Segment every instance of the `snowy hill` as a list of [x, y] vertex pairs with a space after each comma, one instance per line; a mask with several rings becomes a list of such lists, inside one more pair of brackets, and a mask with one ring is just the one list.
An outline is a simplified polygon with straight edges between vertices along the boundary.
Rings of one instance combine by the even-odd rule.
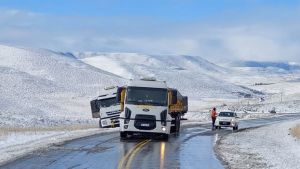
[[244, 67], [257, 68], [273, 70], [282, 71], [295, 71], [300, 70], [300, 65], [296, 63], [286, 62], [268, 62], [250, 61], [237, 61], [230, 64], [230, 65], [234, 67]]
[[194, 56], [170, 56], [148, 55], [133, 53], [77, 53], [76, 56], [84, 62], [101, 69], [118, 75], [130, 79], [144, 77], [155, 77], [160, 80], [165, 80], [172, 87], [178, 88], [183, 94], [188, 95], [191, 99], [212, 98], [235, 98], [239, 95], [253, 94], [252, 91], [240, 87], [225, 81], [220, 77], [229, 75], [230, 70], [216, 65], [202, 58]]
[[123, 79], [112, 74], [95, 68], [84, 63], [69, 55], [54, 52], [46, 50], [36, 49], [30, 49], [11, 47], [0, 45], [0, 117], [0, 126], [4, 127], [17, 126], [29, 127], [34, 126], [42, 126], [46, 125], [51, 126], [55, 125], [79, 123], [90, 123], [91, 117], [89, 107], [89, 100], [97, 95], [104, 86], [126, 83]]

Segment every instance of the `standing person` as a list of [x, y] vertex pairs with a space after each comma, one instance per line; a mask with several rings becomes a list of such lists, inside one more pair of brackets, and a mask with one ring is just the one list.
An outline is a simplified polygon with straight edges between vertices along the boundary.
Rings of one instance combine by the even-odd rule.
[[215, 129], [215, 122], [217, 115], [216, 109], [215, 106], [211, 112], [212, 125], [212, 129]]

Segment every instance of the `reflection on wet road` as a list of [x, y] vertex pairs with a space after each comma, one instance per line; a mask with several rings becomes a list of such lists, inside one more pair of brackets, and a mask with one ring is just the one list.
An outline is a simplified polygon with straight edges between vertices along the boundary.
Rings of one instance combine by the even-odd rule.
[[[123, 168], [128, 168], [139, 169], [143, 168], [150, 169], [161, 169], [165, 168], [176, 169], [182, 168], [187, 169], [201, 168], [218, 169], [223, 167], [214, 154], [213, 147], [219, 137], [226, 134], [232, 133], [232, 129], [226, 129], [211, 131], [208, 123], [193, 127], [182, 129], [181, 134], [171, 136], [168, 141], [144, 139], [120, 141], [119, 133], [114, 133], [102, 135], [97, 135], [79, 139], [68, 142], [62, 145], [55, 145], [46, 150], [35, 152], [25, 157], [0, 167], [1, 168], [18, 169], [16, 168], [29, 169], [38, 169], [42, 168], [51, 169], [96, 168], [110, 169]], [[240, 128], [256, 127], [292, 119], [299, 119], [300, 115], [288, 115], [269, 119], [247, 120], [240, 121]]]
[[149, 142], [150, 142], [150, 139], [146, 139], [148, 140], [144, 140], [135, 145], [131, 150], [127, 152], [119, 162], [118, 169], [123, 169], [123, 168], [127, 169], [131, 168], [131, 165], [132, 161], [136, 155], [141, 149], [144, 146]]

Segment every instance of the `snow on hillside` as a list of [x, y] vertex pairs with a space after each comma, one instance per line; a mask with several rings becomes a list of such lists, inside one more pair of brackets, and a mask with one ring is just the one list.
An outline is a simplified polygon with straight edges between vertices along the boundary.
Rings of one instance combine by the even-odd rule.
[[246, 67], [259, 68], [263, 68], [273, 70], [282, 71], [291, 71], [300, 70], [300, 65], [298, 63], [290, 62], [268, 62], [250, 61], [237, 61], [232, 63], [229, 65], [236, 67]]
[[229, 70], [211, 63], [206, 60], [199, 57], [191, 56], [171, 56], [147, 55], [132, 53], [77, 53], [76, 56], [86, 63], [101, 69], [118, 75], [130, 79], [145, 77], [155, 77], [160, 80], [166, 80], [169, 86], [177, 88], [184, 94], [189, 96], [191, 99], [214, 98], [235, 98], [239, 95], [253, 94], [253, 92], [245, 88], [243, 88], [227, 82], [223, 80], [223, 76], [228, 76]]
[[[100, 90], [106, 86], [127, 84], [127, 80], [121, 78], [123, 77], [128, 79], [153, 76], [160, 80], [165, 80], [172, 87], [178, 88], [182, 93], [190, 98], [191, 102], [191, 110], [202, 111], [209, 107], [223, 104], [221, 100], [217, 104], [215, 99], [224, 100], [236, 100], [247, 95], [260, 96], [256, 90], [268, 92], [272, 89], [280, 89], [282, 85], [276, 83], [285, 80], [285, 86], [290, 86], [286, 93], [293, 94], [296, 84], [300, 83], [296, 77], [287, 78], [290, 74], [272, 74], [257, 72], [225, 68], [212, 63], [200, 57], [192, 56], [172, 56], [148, 55], [132, 53], [77, 53], [77, 54], [57, 52], [43, 49], [32, 49], [6, 46], [0, 45], [0, 94], [1, 98], [0, 103], [0, 126], [7, 127], [12, 127], [55, 126], [63, 124], [69, 125], [76, 124], [85, 124], [96, 121], [91, 118], [89, 106], [89, 100], [98, 95]], [[268, 82], [271, 78], [275, 84], [271, 85], [275, 87], [268, 88], [264, 85], [254, 86], [250, 85], [255, 82]], [[264, 75], [268, 75], [267, 79]]]
[[[293, 81], [295, 85], [299, 81], [300, 77], [300, 66], [298, 63], [286, 62], [269, 62], [247, 61], [238, 61], [224, 65], [227, 67], [231, 67], [233, 73], [232, 76], [226, 77], [225, 76], [226, 80], [232, 83], [241, 85], [246, 86], [255, 90], [263, 91], [267, 93], [278, 93], [278, 87], [284, 88], [288, 85], [293, 85]], [[274, 88], [273, 85], [277, 85]]]
[[31, 49], [12, 47], [0, 45], [0, 123], [0, 127], [18, 127], [53, 126], [65, 124], [92, 123], [89, 107], [89, 100], [97, 95], [101, 89], [108, 85], [113, 85], [125, 83], [125, 80], [112, 74], [95, 68], [67, 55], [40, 49]]

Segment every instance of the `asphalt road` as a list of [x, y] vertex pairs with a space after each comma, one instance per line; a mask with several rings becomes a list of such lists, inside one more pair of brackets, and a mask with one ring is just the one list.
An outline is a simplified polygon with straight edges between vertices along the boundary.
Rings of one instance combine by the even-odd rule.
[[[119, 139], [119, 133], [114, 133], [102, 135], [96, 135], [70, 141], [60, 145], [55, 145], [48, 149], [32, 153], [27, 156], [0, 167], [0, 168], [15, 169], [80, 169], [86, 168], [105, 169], [127, 168], [140, 169], [161, 169], [165, 168], [176, 169], [192, 169], [197, 168], [206, 169], [218, 169], [223, 168], [222, 164], [217, 158], [214, 152], [213, 147], [219, 137], [223, 135], [232, 133], [232, 129], [224, 129], [211, 131], [209, 124], [203, 124], [197, 126], [182, 128], [180, 135], [172, 135], [168, 141], [148, 139], [150, 138], [131, 139], [125, 141]], [[255, 127], [281, 122], [289, 120], [300, 119], [300, 114], [290, 114], [284, 116], [268, 119], [244, 120], [240, 122], [240, 129]], [[237, 132], [243, 132], [241, 130]]]

